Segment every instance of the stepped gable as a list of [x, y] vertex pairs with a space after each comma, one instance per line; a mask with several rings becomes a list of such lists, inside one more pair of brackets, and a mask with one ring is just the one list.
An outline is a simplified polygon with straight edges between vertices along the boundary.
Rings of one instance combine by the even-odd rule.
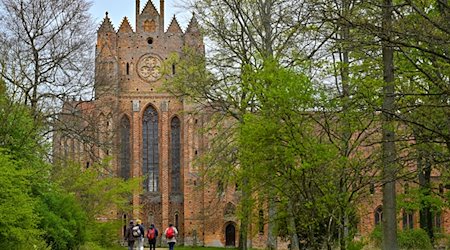
[[132, 33], [134, 32], [129, 22], [127, 17], [124, 17], [118, 31], [118, 33]]
[[97, 32], [114, 32], [115, 34], [115, 30], [109, 17], [108, 16], [108, 12], [106, 12], [105, 15], [105, 17]]
[[177, 20], [175, 15], [174, 15], [170, 24], [167, 30], [167, 33], [180, 33], [182, 34], [183, 32]]
[[196, 18], [195, 13], [193, 13], [193, 15], [189, 23], [185, 33], [199, 34], [200, 32], [200, 31], [197, 19]]
[[141, 11], [141, 15], [143, 14], [147, 14], [153, 16], [153, 15], [158, 16], [159, 16], [159, 14], [156, 8], [151, 0], [149, 0], [145, 6], [142, 12]]

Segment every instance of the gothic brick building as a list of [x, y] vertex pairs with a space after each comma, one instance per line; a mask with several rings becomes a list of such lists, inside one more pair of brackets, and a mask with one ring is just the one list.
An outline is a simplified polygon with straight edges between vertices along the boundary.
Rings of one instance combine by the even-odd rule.
[[[174, 17], [166, 30], [164, 23], [164, 1], [160, 0], [160, 11], [156, 10], [151, 0], [147, 2], [142, 11], [136, 0], [136, 26], [133, 30], [126, 16], [117, 31], [113, 26], [107, 14], [97, 32], [95, 67], [95, 100], [87, 102], [74, 100], [65, 102], [63, 109], [70, 113], [81, 112], [83, 117], [93, 117], [89, 122], [87, 119], [68, 126], [89, 127], [92, 123], [96, 124], [89, 133], [105, 145], [87, 145], [74, 138], [64, 138], [60, 135], [55, 135], [55, 153], [83, 163], [87, 168], [95, 161], [109, 156], [112, 160], [111, 164], [117, 175], [127, 179], [131, 177], [143, 177], [142, 191], [132, 196], [133, 214], [116, 214], [123, 219], [124, 227], [129, 219], [141, 219], [145, 225], [155, 224], [157, 228], [163, 229], [173, 222], [180, 232], [179, 241], [186, 245], [227, 246], [238, 246], [238, 223], [235, 212], [239, 196], [233, 188], [218, 196], [214, 183], [205, 183], [197, 167], [193, 162], [203, 151], [209, 139], [199, 132], [207, 121], [207, 116], [191, 112], [193, 107], [182, 99], [160, 91], [163, 81], [161, 69], [164, 61], [173, 53], [182, 54], [183, 48], [188, 47], [204, 54], [204, 43], [194, 16], [184, 32]], [[366, 204], [361, 206], [359, 230], [364, 234], [368, 234], [381, 219], [381, 199], [379, 190]], [[266, 237], [264, 233], [266, 225], [251, 234], [253, 247], [264, 248]], [[450, 223], [448, 216], [442, 218], [440, 214], [435, 219], [439, 226], [448, 230]], [[417, 217], [407, 215], [404, 224], [408, 227], [417, 222]], [[176, 65], [170, 65], [168, 71], [176, 75]], [[278, 247], [285, 248], [281, 243]]]
[[[133, 214], [116, 214], [123, 218], [124, 227], [130, 219], [141, 219], [145, 225], [154, 224], [162, 230], [172, 222], [179, 230], [178, 242], [187, 245], [233, 246], [238, 244], [238, 234], [237, 221], [234, 213], [237, 202], [237, 196], [233, 190], [219, 197], [214, 190], [204, 183], [193, 161], [201, 152], [204, 147], [205, 139], [199, 132], [205, 121], [206, 117], [191, 113], [192, 107], [182, 99], [160, 91], [163, 81], [162, 67], [164, 60], [174, 53], [181, 54], [185, 46], [204, 54], [203, 38], [199, 31], [197, 22], [194, 15], [184, 32], [174, 16], [166, 30], [164, 26], [164, 1], [160, 0], [160, 11], [149, 0], [142, 10], [136, 0], [136, 26], [134, 30], [125, 16], [117, 31], [113, 26], [107, 13], [97, 32], [95, 67], [95, 97], [93, 101], [80, 101], [72, 100], [64, 102], [63, 113], [80, 114], [80, 119], [65, 119], [72, 121], [66, 127], [83, 127], [85, 134], [89, 134], [98, 141], [89, 145], [76, 138], [65, 137], [60, 134], [55, 136], [55, 154], [80, 162], [86, 167], [92, 166], [93, 162], [106, 157], [112, 158], [111, 163], [117, 174], [126, 179], [133, 177], [143, 177], [142, 191], [132, 196]], [[170, 65], [169, 70], [172, 74], [176, 74], [176, 65]]]
[[[215, 193], [205, 189], [196, 168], [192, 163], [203, 147], [204, 137], [196, 131], [202, 126], [203, 118], [189, 113], [190, 107], [184, 101], [169, 94], [159, 92], [162, 82], [161, 65], [173, 53], [181, 54], [184, 46], [196, 49], [202, 54], [204, 50], [203, 39], [199, 31], [195, 17], [192, 18], [185, 32], [183, 32], [174, 16], [166, 31], [164, 24], [164, 1], [160, 1], [159, 13], [150, 0], [140, 12], [139, 1], [136, 1], [136, 26], [134, 31], [125, 17], [117, 32], [106, 15], [98, 31], [96, 51], [96, 65], [95, 100], [103, 105], [109, 103], [104, 109], [113, 108], [113, 124], [117, 124], [115, 160], [118, 172], [123, 178], [143, 176], [143, 194], [134, 195], [132, 202], [134, 207], [132, 218], [141, 218], [146, 226], [153, 223], [162, 230], [171, 222], [178, 228], [180, 234], [179, 241], [188, 245], [194, 244], [223, 246], [236, 244], [236, 222], [233, 217], [225, 219], [225, 205], [233, 207], [235, 203], [232, 196], [219, 202], [215, 201]], [[172, 74], [176, 73], [176, 65], [172, 65]]]

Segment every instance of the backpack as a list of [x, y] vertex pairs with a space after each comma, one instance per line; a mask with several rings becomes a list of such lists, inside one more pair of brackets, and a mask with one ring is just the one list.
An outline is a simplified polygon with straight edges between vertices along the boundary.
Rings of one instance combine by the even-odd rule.
[[151, 229], [149, 229], [147, 233], [147, 237], [149, 240], [153, 240], [155, 237], [155, 229], [153, 228]]
[[166, 238], [168, 239], [172, 239], [174, 236], [174, 231], [173, 227], [169, 227], [166, 233]]
[[134, 225], [136, 226], [133, 226], [132, 231], [132, 235], [135, 237], [140, 237], [141, 235], [141, 231], [139, 226], [138, 225]]

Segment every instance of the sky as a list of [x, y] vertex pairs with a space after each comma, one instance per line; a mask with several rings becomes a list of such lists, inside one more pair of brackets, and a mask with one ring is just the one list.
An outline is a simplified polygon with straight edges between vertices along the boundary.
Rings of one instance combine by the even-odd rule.
[[[114, 27], [117, 30], [121, 23], [124, 17], [126, 16], [130, 22], [131, 26], [135, 29], [135, 0], [92, 0], [92, 6], [90, 11], [95, 20], [99, 26], [105, 16], [105, 12], [108, 12], [108, 15], [111, 20]], [[191, 13], [187, 11], [186, 7], [183, 8], [183, 0], [165, 0], [165, 28], [167, 28], [171, 21], [173, 16], [176, 15], [178, 21], [182, 29], [185, 30], [189, 21], [191, 17]], [[140, 6], [141, 12], [148, 0], [140, 0]], [[157, 10], [159, 11], [159, 0], [152, 0]]]

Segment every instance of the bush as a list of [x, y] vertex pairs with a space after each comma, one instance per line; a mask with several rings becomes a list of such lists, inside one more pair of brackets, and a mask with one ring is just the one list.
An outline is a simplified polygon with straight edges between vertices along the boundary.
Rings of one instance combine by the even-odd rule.
[[350, 250], [362, 250], [364, 248], [365, 244], [363, 241], [351, 241], [349, 244], [347, 249]]
[[[405, 249], [417, 249], [424, 250], [433, 248], [429, 237], [425, 230], [419, 228], [419, 229], [406, 230], [398, 231], [398, 243], [400, 248]], [[370, 237], [375, 246], [381, 248], [382, 241], [383, 237], [382, 229], [380, 225], [378, 225], [371, 234]]]
[[382, 229], [381, 225], [377, 225], [370, 235], [370, 239], [375, 246], [381, 248], [383, 236]]
[[398, 235], [398, 239], [399, 247], [405, 249], [419, 249], [424, 250], [433, 248], [431, 242], [430, 238], [425, 230], [419, 228], [419, 229], [406, 230], [400, 231]]
[[121, 223], [118, 219], [113, 221], [109, 221], [105, 222], [99, 221], [91, 221], [88, 225], [88, 229], [87, 231], [88, 235], [88, 239], [87, 241], [100, 246], [105, 247], [109, 249], [113, 247], [118, 246], [121, 239], [120, 235], [118, 233], [121, 227]]
[[53, 192], [49, 192], [41, 195], [41, 203], [38, 207], [37, 211], [41, 218], [39, 227], [44, 231], [43, 236], [49, 246], [54, 250], [65, 249], [75, 249], [85, 242], [85, 232], [86, 216], [84, 212], [73, 196], [70, 194], [53, 190]]

